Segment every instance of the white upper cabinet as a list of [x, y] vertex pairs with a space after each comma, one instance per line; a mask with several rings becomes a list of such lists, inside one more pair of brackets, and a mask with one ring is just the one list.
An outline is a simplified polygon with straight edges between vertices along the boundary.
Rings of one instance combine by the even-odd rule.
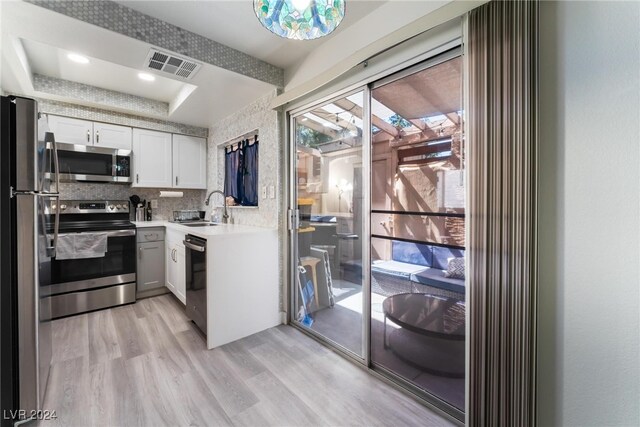
[[50, 130], [54, 133], [57, 142], [84, 145], [92, 145], [97, 147], [132, 150], [132, 127], [101, 123], [53, 115], [48, 115], [48, 122]]
[[173, 187], [177, 188], [194, 189], [207, 189], [206, 178], [207, 180], [206, 172], [207, 156], [206, 139], [202, 138], [173, 134]]
[[93, 124], [94, 146], [98, 147], [118, 149], [131, 150], [132, 148], [132, 129], [131, 127], [95, 122]]
[[57, 142], [115, 149], [132, 150], [133, 187], [162, 188], [207, 189], [207, 148], [206, 139], [163, 132], [110, 124], [52, 115], [47, 115], [49, 127], [54, 134]]
[[56, 142], [73, 144], [88, 145], [93, 145], [93, 122], [89, 121], [52, 115], [48, 115], [48, 124], [50, 129], [54, 134]]
[[172, 135], [169, 133], [133, 128], [133, 187], [168, 188], [172, 187]]

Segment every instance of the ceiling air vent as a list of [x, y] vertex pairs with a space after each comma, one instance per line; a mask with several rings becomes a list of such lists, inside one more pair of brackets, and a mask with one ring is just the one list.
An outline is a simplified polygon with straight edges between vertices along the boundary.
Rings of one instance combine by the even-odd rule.
[[188, 59], [181, 58], [177, 56], [159, 51], [154, 49], [151, 49], [146, 59], [145, 66], [151, 69], [164, 72], [186, 79], [191, 79], [196, 73], [202, 65], [200, 64]]

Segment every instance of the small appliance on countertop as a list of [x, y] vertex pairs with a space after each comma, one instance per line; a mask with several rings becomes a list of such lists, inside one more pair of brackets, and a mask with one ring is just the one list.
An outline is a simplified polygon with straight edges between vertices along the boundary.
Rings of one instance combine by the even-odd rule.
[[59, 208], [60, 215], [58, 243], [58, 250], [51, 262], [51, 284], [44, 289], [50, 297], [52, 318], [56, 318], [119, 305], [136, 302], [136, 227], [130, 220], [130, 203], [126, 200], [60, 200], [58, 207], [54, 201], [46, 205], [45, 211], [55, 211]]
[[171, 222], [182, 223], [204, 221], [204, 216], [205, 212], [197, 210], [180, 210], [178, 211], [173, 211], [173, 218]]

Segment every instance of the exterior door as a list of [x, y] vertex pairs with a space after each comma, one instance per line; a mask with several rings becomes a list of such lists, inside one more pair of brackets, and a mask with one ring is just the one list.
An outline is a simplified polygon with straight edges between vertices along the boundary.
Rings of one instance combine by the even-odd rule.
[[462, 61], [459, 54], [451, 53], [439, 59], [399, 73], [372, 84], [371, 97], [372, 148], [375, 157], [372, 163], [371, 212], [371, 288], [370, 347], [372, 367], [404, 386], [418, 391], [422, 396], [458, 418], [462, 418], [465, 405], [465, 367], [466, 313], [464, 264], [465, 250], [465, 204], [462, 107]]
[[363, 313], [365, 293], [365, 269], [363, 253], [368, 251], [363, 224], [363, 213], [369, 208], [363, 206], [365, 193], [363, 186], [368, 168], [363, 168], [363, 143], [366, 139], [364, 128], [364, 92], [361, 90], [308, 109], [295, 116], [292, 123], [295, 157], [293, 162], [295, 197], [292, 201], [299, 214], [299, 222], [292, 233], [292, 315], [294, 323], [309, 332], [320, 337], [359, 359], [364, 360], [365, 325]]

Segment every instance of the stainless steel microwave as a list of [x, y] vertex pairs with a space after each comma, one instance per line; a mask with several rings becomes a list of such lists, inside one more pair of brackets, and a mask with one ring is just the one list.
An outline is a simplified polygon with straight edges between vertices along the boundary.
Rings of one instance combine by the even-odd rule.
[[[58, 160], [61, 182], [100, 182], [123, 183], [131, 183], [131, 150], [113, 149], [73, 144], [57, 143]], [[48, 175], [54, 175], [50, 168]]]

